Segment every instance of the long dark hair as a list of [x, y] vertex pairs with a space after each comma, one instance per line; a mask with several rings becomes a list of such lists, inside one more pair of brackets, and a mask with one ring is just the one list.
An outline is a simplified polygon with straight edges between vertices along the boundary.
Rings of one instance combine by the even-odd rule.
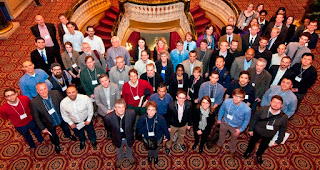
[[146, 41], [144, 37], [140, 37], [138, 40], [137, 45], [137, 49], [139, 46], [139, 42], [138, 44], [139, 40], [143, 40], [145, 43], [145, 50], [149, 49], [146, 43]]

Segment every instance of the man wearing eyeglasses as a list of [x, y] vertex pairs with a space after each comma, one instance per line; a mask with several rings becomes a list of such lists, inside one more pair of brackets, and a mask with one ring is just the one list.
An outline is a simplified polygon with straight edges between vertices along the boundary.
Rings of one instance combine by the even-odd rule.
[[52, 75], [51, 76], [49, 79], [53, 86], [52, 90], [58, 90], [64, 97], [68, 96], [66, 94], [66, 90], [67, 88], [71, 83], [72, 78], [69, 73], [68, 73], [64, 70], [62, 70], [61, 65], [58, 63], [52, 63], [50, 68], [51, 68]]

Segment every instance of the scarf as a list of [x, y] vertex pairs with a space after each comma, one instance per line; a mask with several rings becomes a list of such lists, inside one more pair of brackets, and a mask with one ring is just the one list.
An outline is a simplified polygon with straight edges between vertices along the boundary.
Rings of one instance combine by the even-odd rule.
[[207, 119], [209, 115], [209, 108], [206, 110], [203, 109], [201, 105], [200, 107], [201, 115], [201, 120], [200, 120], [198, 128], [203, 131], [206, 127], [207, 125]]

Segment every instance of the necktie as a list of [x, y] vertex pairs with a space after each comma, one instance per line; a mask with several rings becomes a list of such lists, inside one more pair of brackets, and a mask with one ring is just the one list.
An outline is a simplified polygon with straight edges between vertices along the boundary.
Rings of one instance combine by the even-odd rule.
[[272, 38], [271, 38], [268, 43], [267, 48], [270, 49], [271, 41], [272, 43]]
[[252, 37], [249, 43], [249, 47], [251, 47], [253, 43], [253, 37]]
[[187, 43], [187, 45], [186, 50], [189, 51], [189, 43]]
[[294, 53], [292, 57], [292, 64], [294, 60], [294, 58], [295, 58], [298, 51], [300, 47], [298, 47]]
[[213, 88], [211, 90], [210, 94], [210, 98], [213, 98], [214, 96], [213, 91], [214, 89], [214, 85]]
[[44, 53], [44, 51], [41, 51], [41, 55], [44, 60], [47, 65], [48, 63], [47, 58]]
[[59, 78], [58, 80], [61, 86], [62, 84], [63, 86], [63, 83]]
[[231, 43], [231, 37], [228, 37], [228, 42], [230, 46]]

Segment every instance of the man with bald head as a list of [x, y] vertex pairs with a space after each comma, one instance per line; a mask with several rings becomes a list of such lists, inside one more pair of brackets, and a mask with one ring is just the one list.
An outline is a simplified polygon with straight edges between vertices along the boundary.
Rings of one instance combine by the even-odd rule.
[[[56, 53], [57, 57], [58, 55], [57, 59], [59, 63], [62, 64], [62, 61], [60, 55], [60, 48], [58, 42], [56, 38], [56, 29], [53, 23], [45, 23], [44, 20], [43, 16], [39, 15], [36, 15], [35, 18], [36, 25], [32, 26], [31, 29], [32, 32], [35, 37], [42, 37], [45, 41], [45, 47], [49, 47], [53, 48]], [[61, 60], [61, 63], [60, 62]]]
[[25, 72], [25, 73], [20, 79], [18, 83], [19, 83], [21, 94], [24, 95], [28, 96], [30, 99], [31, 100], [36, 96], [37, 96], [36, 88], [35, 87], [37, 83], [44, 82], [48, 85], [49, 90], [51, 90], [52, 86], [51, 82], [48, 79], [49, 77], [47, 73], [41, 69], [34, 69], [34, 64], [30, 61], [26, 61], [22, 63], [22, 68]]
[[68, 123], [71, 128], [79, 139], [80, 141], [80, 150], [81, 150], [85, 147], [85, 143], [86, 139], [84, 130], [88, 131], [87, 132], [88, 137], [91, 142], [93, 149], [96, 150], [97, 148], [96, 138], [96, 134], [94, 129], [92, 120], [93, 114], [93, 105], [89, 97], [85, 95], [80, 94], [79, 95], [75, 86], [69, 86], [66, 91], [67, 95], [61, 102], [60, 106], [61, 112], [62, 117], [65, 122]]
[[234, 80], [238, 80], [240, 72], [240, 71], [244, 70], [248, 70], [251, 67], [255, 67], [257, 60], [258, 59], [254, 58], [255, 54], [255, 50], [251, 48], [250, 48], [246, 51], [245, 56], [237, 57], [232, 64], [230, 72], [231, 76]]

